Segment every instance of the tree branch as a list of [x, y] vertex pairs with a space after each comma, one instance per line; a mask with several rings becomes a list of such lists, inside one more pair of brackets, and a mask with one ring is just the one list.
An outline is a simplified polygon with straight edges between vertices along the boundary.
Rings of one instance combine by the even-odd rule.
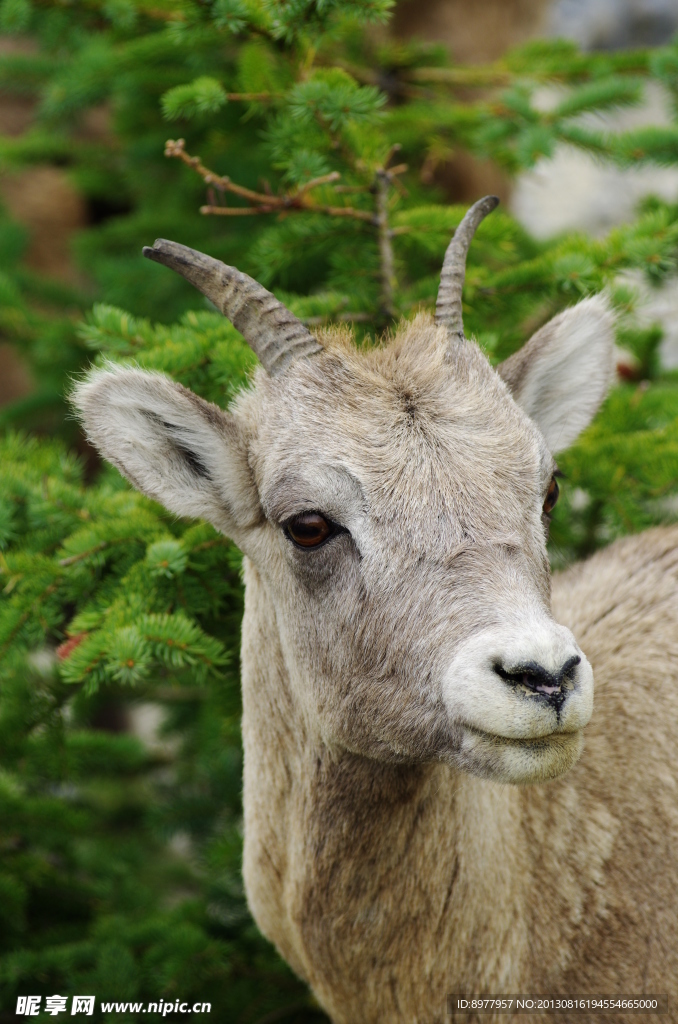
[[378, 238], [380, 259], [380, 304], [382, 316], [386, 319], [392, 319], [396, 312], [394, 299], [397, 283], [392, 242], [393, 233], [389, 221], [389, 188], [394, 185], [404, 191], [403, 187], [397, 180], [397, 176], [407, 170], [407, 164], [401, 164], [389, 169], [388, 165], [401, 148], [399, 144], [394, 144], [387, 155], [383, 167], [376, 169], [375, 188]]
[[243, 101], [247, 102], [268, 101], [268, 100], [280, 98], [281, 93], [265, 92], [252, 93], [226, 93], [226, 96], [229, 101]]
[[[203, 164], [198, 156], [192, 156], [185, 150], [185, 140], [179, 139], [166, 141], [165, 156], [180, 160], [202, 177], [208, 188], [208, 197], [213, 200], [213, 190], [234, 194], [247, 201], [250, 205], [237, 207], [219, 205], [213, 201], [199, 208], [202, 214], [234, 217], [300, 211], [356, 220], [369, 224], [377, 230], [380, 262], [380, 317], [390, 321], [396, 313], [394, 297], [397, 285], [392, 240], [394, 235], [407, 229], [391, 229], [389, 221], [389, 194], [392, 186], [403, 194], [408, 194], [397, 177], [408, 169], [405, 163], [389, 168], [389, 164], [401, 147], [393, 145], [382, 165], [376, 169], [374, 183], [365, 189], [375, 196], [375, 212], [348, 206], [337, 206], [315, 202], [309, 194], [316, 188], [333, 184], [341, 178], [336, 171], [310, 180], [293, 191], [282, 195], [258, 192], [235, 183], [227, 176], [218, 175]], [[363, 317], [357, 314], [344, 318], [355, 320]]]
[[337, 181], [341, 177], [338, 171], [311, 180], [292, 192], [279, 196], [257, 192], [235, 183], [227, 176], [218, 175], [205, 166], [197, 156], [192, 156], [186, 152], [184, 139], [166, 141], [165, 155], [179, 159], [201, 176], [206, 184], [223, 193], [235, 194], [251, 203], [250, 207], [229, 207], [210, 204], [201, 207], [200, 212], [207, 215], [232, 216], [245, 216], [296, 210], [326, 214], [330, 216], [346, 217], [376, 224], [373, 213], [348, 206], [333, 206], [315, 203], [308, 194], [311, 189]]
[[485, 88], [493, 86], [505, 86], [510, 84], [513, 78], [509, 71], [495, 65], [487, 67], [431, 67], [411, 68], [405, 72], [404, 77], [410, 81], [426, 83], [437, 83], [463, 87], [478, 87]]
[[380, 276], [381, 280], [380, 299], [381, 310], [383, 317], [391, 319], [394, 315], [394, 296], [396, 284], [392, 243], [388, 217], [388, 199], [390, 182], [388, 172], [383, 169], [378, 169], [376, 175], [376, 198], [378, 235], [380, 259]]

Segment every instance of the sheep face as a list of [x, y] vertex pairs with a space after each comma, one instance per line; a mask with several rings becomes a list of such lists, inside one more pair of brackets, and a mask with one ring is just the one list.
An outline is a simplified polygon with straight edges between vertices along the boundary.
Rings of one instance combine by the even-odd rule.
[[539, 781], [563, 773], [578, 759], [593, 700], [593, 672], [573, 636], [551, 617], [547, 549], [548, 512], [555, 496], [553, 452], [569, 444], [598, 408], [610, 379], [612, 322], [603, 300], [593, 298], [560, 315], [496, 372], [475, 344], [455, 337], [425, 314], [401, 326], [388, 345], [360, 352], [340, 331], [318, 335], [318, 350], [298, 359], [277, 376], [258, 371], [254, 385], [225, 413], [160, 375], [117, 366], [94, 372], [73, 396], [92, 441], [138, 488], [179, 514], [204, 517], [233, 538], [251, 561], [276, 622], [287, 684], [310, 733], [327, 746], [390, 762], [442, 761], [479, 775], [514, 782]]

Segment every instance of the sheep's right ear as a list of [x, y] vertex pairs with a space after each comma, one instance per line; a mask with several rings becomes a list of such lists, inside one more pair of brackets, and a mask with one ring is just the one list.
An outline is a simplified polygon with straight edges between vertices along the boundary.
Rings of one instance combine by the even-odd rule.
[[516, 402], [536, 422], [553, 454], [567, 448], [590, 422], [604, 399], [614, 378], [614, 316], [604, 296], [598, 295], [586, 299], [560, 313], [537, 331], [523, 347], [496, 368], [508, 386]]
[[110, 365], [107, 369], [94, 371], [74, 389], [71, 399], [79, 412], [88, 437], [104, 458], [113, 463], [137, 489], [179, 515], [206, 519], [218, 529], [231, 536], [256, 522], [261, 516], [256, 488], [250, 474], [245, 451], [234, 420], [227, 413], [161, 374]]

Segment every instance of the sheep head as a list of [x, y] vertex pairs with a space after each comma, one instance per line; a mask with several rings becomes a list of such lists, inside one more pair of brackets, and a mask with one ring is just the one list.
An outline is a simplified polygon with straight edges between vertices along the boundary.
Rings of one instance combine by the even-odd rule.
[[593, 705], [593, 672], [571, 633], [552, 619], [546, 541], [548, 516], [556, 497], [554, 452], [569, 445], [595, 414], [612, 380], [613, 318], [601, 296], [588, 299], [551, 320], [516, 354], [496, 369], [462, 332], [461, 291], [466, 253], [476, 226], [497, 202], [492, 196], [475, 204], [461, 223], [446, 255], [435, 319], [424, 313], [401, 325], [385, 345], [359, 352], [347, 331], [328, 329], [313, 335], [278, 300], [247, 275], [176, 243], [160, 241], [144, 253], [190, 279], [238, 328], [262, 361], [252, 383], [225, 412], [162, 375], [120, 365], [92, 371], [72, 396], [92, 442], [137, 488], [178, 514], [205, 518], [235, 541], [253, 564], [275, 617], [291, 689], [317, 742], [380, 760], [414, 762], [441, 760], [465, 771], [510, 782], [540, 781], [560, 774], [576, 762]]

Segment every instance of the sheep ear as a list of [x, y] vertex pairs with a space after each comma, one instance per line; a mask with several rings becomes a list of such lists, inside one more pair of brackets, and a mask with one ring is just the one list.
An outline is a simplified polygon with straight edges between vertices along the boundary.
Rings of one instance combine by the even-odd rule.
[[206, 519], [218, 529], [236, 539], [239, 530], [253, 524], [261, 517], [258, 496], [248, 468], [246, 454], [234, 420], [229, 415], [163, 375], [110, 364], [105, 370], [95, 370], [74, 389], [71, 399], [79, 412], [88, 437], [104, 458], [113, 463], [137, 489], [179, 515]]
[[555, 453], [568, 447], [591, 421], [606, 395], [614, 377], [614, 317], [605, 298], [598, 295], [562, 312], [537, 331], [521, 349], [496, 368], [518, 404], [534, 421], [544, 436], [551, 451]]

